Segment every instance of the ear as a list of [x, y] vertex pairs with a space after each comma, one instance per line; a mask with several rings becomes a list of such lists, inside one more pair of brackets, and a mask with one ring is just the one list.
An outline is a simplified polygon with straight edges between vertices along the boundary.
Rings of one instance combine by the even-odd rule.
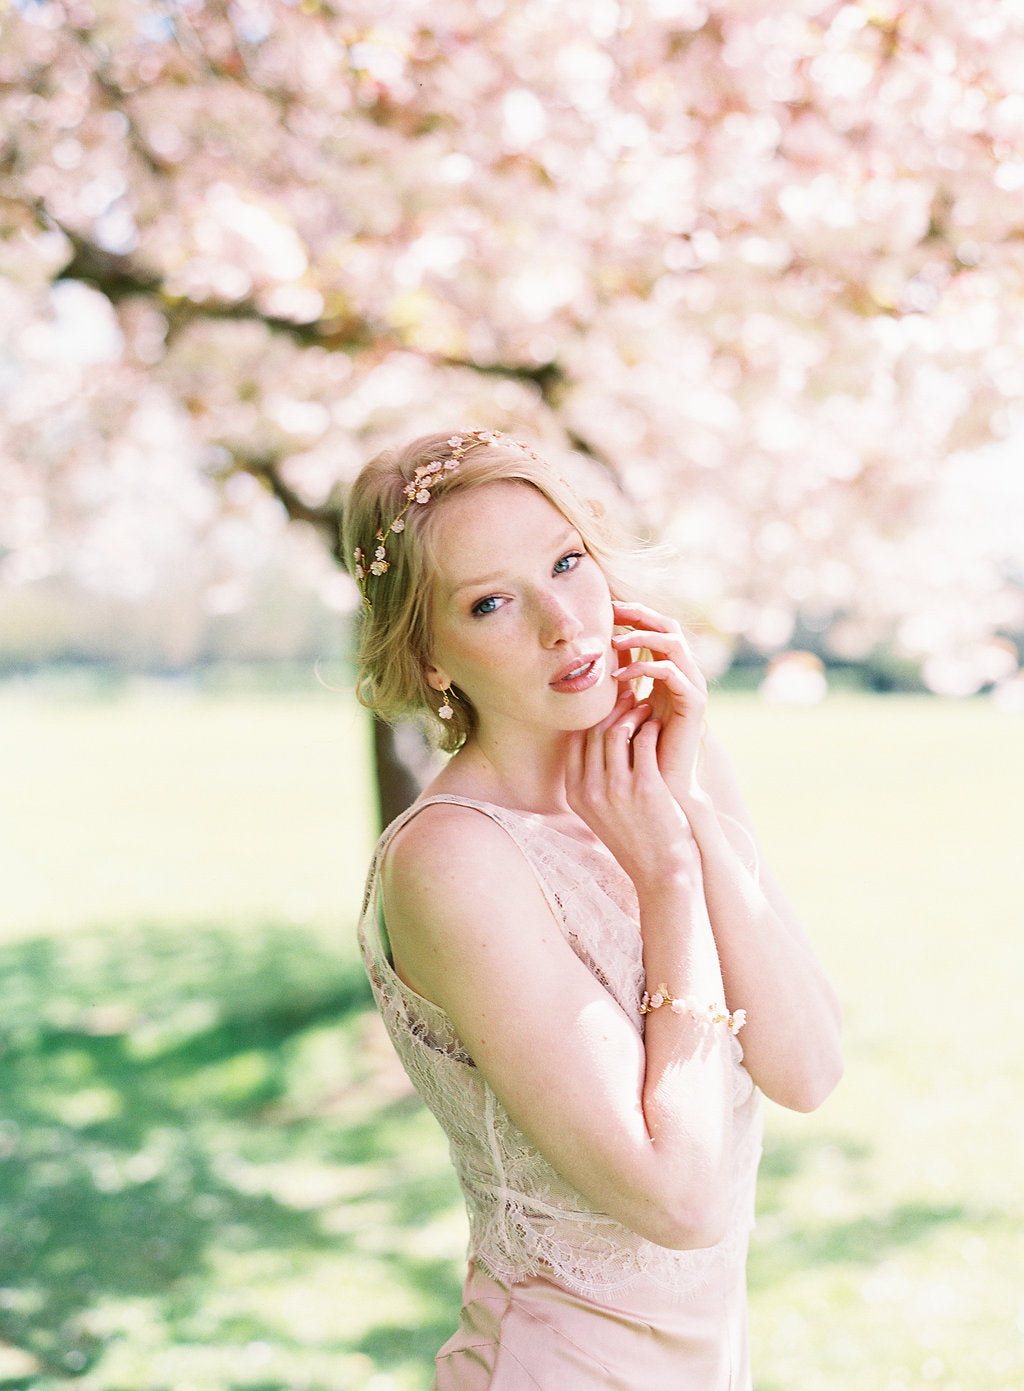
[[423, 671], [427, 683], [439, 693], [449, 687], [450, 683], [448, 676], [439, 668], [429, 663], [424, 663]]

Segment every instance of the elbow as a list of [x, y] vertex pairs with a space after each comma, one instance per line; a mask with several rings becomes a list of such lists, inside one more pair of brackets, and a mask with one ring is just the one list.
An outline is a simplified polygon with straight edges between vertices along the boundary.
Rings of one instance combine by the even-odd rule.
[[650, 1238], [660, 1245], [676, 1250], [691, 1250], [712, 1248], [720, 1243], [726, 1235], [727, 1225], [725, 1213], [692, 1213], [661, 1229], [657, 1235]]
[[729, 1223], [729, 1200], [724, 1177], [720, 1182], [710, 1184], [699, 1195], [689, 1194], [681, 1200], [677, 1207], [664, 1210], [650, 1232], [641, 1234], [658, 1245], [677, 1250], [705, 1249], [718, 1245], [725, 1237]]
[[700, 1224], [693, 1223], [678, 1230], [670, 1244], [671, 1249], [684, 1250], [708, 1249], [716, 1246], [725, 1238], [727, 1227], [724, 1221], [720, 1223], [706, 1221]]
[[844, 1065], [841, 1052], [837, 1047], [828, 1054], [812, 1060], [798, 1072], [790, 1075], [770, 1098], [790, 1110], [802, 1113], [810, 1113], [818, 1109], [837, 1087], [843, 1075]]

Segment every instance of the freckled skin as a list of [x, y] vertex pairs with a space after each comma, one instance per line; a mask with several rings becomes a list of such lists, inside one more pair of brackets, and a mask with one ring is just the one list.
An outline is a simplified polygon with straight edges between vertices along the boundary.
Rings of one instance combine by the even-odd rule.
[[[439, 516], [441, 568], [432, 615], [433, 647], [429, 679], [440, 689], [451, 683], [471, 699], [478, 716], [480, 742], [499, 741], [503, 747], [556, 733], [589, 728], [609, 714], [619, 694], [613, 672], [618, 660], [609, 644], [615, 620], [606, 577], [564, 517], [536, 489], [503, 481], [452, 499]], [[554, 690], [551, 683], [575, 660], [599, 658], [598, 678], [583, 691]]]

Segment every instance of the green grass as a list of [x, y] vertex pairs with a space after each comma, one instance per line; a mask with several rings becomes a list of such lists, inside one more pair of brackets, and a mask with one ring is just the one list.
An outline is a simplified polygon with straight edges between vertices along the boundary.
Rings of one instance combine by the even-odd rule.
[[771, 1109], [760, 1193], [760, 1217], [750, 1267], [755, 1364], [759, 1391], [925, 1391], [1011, 1391], [1024, 1385], [1023, 1123], [1020, 1110], [1024, 1051], [1015, 1021], [1024, 984], [1020, 839], [1024, 757], [1024, 720], [994, 711], [987, 703], [894, 699], [832, 700], [811, 711], [768, 711], [754, 704], [724, 702], [720, 725], [744, 771], [768, 859], [790, 889], [841, 988], [847, 1019], [848, 1074], [834, 1097], [810, 1119]]
[[[146, 688], [105, 700], [48, 700], [39, 691], [0, 692], [0, 763], [5, 791], [0, 839], [0, 1391], [425, 1391], [432, 1357], [456, 1318], [465, 1231], [441, 1136], [410, 1093], [371, 1011], [351, 935], [372, 829], [365, 725], [339, 694], [171, 696]], [[770, 709], [750, 697], [718, 694], [716, 725], [734, 753], [770, 862], [795, 899], [841, 989], [847, 1014], [847, 1076], [835, 1097], [810, 1118], [769, 1109], [757, 1228], [749, 1267], [756, 1391], [1019, 1391], [1024, 1382], [1022, 1042], [1015, 1021], [1024, 987], [1019, 851], [1024, 722], [978, 702], [836, 697], [810, 710]]]

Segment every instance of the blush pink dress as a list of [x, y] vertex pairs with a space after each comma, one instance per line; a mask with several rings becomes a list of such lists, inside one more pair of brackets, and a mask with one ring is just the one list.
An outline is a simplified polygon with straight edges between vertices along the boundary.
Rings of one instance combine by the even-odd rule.
[[527, 859], [570, 946], [605, 986], [642, 1034], [644, 1019], [639, 1012], [643, 975], [637, 903], [631, 882], [608, 851], [564, 835], [536, 815], [449, 795], [419, 801], [387, 829], [379, 843], [369, 875], [359, 933], [365, 967], [386, 1027], [412, 1083], [445, 1130], [470, 1221], [469, 1262], [459, 1328], [436, 1356], [435, 1391], [631, 1391], [750, 1391], [746, 1306], [745, 1264], [761, 1145], [760, 1097], [742, 1063], [742, 1049], [733, 1035], [734, 1107], [731, 1214], [724, 1240], [712, 1248], [679, 1252], [650, 1243], [596, 1209], [563, 1178], [515, 1127], [469, 1056], [443, 1011], [405, 987], [391, 966], [379, 886], [380, 868], [391, 840], [400, 827], [434, 801], [473, 807], [503, 828]]

